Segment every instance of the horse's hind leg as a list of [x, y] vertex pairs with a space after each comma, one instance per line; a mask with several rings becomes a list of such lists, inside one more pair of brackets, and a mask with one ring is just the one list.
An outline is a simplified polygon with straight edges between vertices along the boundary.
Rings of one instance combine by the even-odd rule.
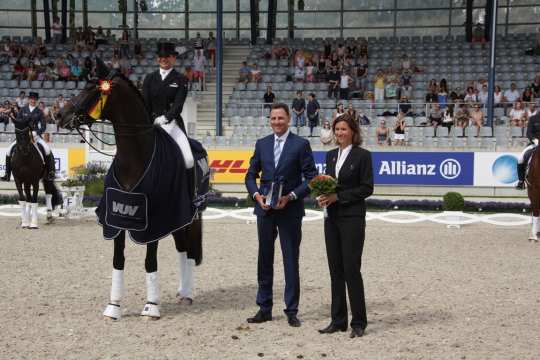
[[21, 228], [27, 228], [29, 225], [29, 205], [26, 200], [26, 198], [23, 191], [22, 183], [17, 179], [15, 179], [15, 182], [16, 186], [19, 196], [19, 204], [21, 208]]
[[160, 298], [157, 267], [157, 256], [158, 242], [156, 241], [151, 243], [147, 244], [147, 250], [145, 262], [147, 295], [147, 302], [140, 315], [150, 319], [160, 319], [159, 302]]
[[32, 184], [31, 188], [32, 188], [30, 212], [30, 224], [29, 228], [33, 229], [37, 229], [39, 228], [38, 223], [38, 205], [37, 200], [39, 188], [39, 180], [37, 180]]
[[124, 255], [125, 241], [125, 231], [121, 231], [114, 240], [113, 268], [112, 273], [112, 281], [110, 297], [110, 301], [103, 314], [103, 316], [115, 320], [120, 320], [122, 313], [120, 304], [124, 291], [124, 267], [125, 259]]

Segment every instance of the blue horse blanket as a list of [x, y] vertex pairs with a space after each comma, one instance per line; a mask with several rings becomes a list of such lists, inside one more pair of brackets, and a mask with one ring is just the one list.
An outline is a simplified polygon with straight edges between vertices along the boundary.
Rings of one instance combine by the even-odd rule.
[[191, 224], [197, 213], [191, 186], [193, 182], [190, 178], [184, 164], [182, 155], [175, 141], [161, 127], [155, 127], [155, 147], [145, 171], [136, 186], [130, 191], [123, 190], [115, 175], [117, 163], [115, 158], [105, 178], [105, 191], [96, 210], [99, 224], [103, 226], [103, 235], [105, 239], [114, 239], [121, 231], [126, 230], [135, 243], [144, 244], [156, 241]]

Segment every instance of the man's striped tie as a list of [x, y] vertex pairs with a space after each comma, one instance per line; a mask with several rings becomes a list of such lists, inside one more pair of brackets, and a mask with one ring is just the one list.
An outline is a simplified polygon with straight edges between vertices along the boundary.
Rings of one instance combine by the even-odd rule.
[[279, 138], [275, 140], [274, 155], [274, 162], [276, 168], [279, 161], [282, 150], [280, 145], [283, 140]]

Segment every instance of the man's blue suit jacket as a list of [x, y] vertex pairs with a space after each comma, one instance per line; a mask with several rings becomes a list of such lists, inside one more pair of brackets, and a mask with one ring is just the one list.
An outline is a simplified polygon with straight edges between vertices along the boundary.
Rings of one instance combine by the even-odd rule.
[[[309, 194], [308, 182], [318, 173], [315, 165], [311, 148], [308, 141], [290, 132], [283, 146], [282, 152], [280, 156], [279, 163], [275, 167], [274, 160], [274, 147], [275, 135], [273, 134], [260, 139], [256, 142], [254, 154], [250, 160], [250, 164], [245, 178], [245, 182], [248, 192], [252, 198], [257, 191], [262, 195], [268, 194], [272, 183], [283, 183], [282, 196], [288, 195], [292, 191], [297, 196], [297, 200], [292, 200], [281, 210], [263, 210], [256, 201], [254, 214], [258, 216], [265, 216], [270, 212], [279, 211], [288, 216], [293, 216], [300, 217], [305, 215], [303, 198]], [[260, 177], [260, 186], [258, 187], [256, 181]]]

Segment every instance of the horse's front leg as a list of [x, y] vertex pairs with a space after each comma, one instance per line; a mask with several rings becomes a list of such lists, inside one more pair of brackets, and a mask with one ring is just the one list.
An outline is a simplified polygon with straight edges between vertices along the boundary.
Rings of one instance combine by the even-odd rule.
[[39, 228], [38, 223], [38, 205], [37, 200], [39, 188], [39, 180], [36, 180], [32, 185], [31, 203], [30, 212], [30, 224], [29, 228], [32, 229], [37, 229]]
[[156, 320], [160, 318], [159, 303], [160, 297], [158, 277], [157, 266], [157, 256], [158, 242], [157, 241], [147, 244], [147, 250], [145, 262], [146, 276], [147, 302], [140, 314], [148, 319]]
[[124, 255], [125, 243], [125, 231], [121, 231], [114, 241], [113, 267], [112, 274], [112, 281], [110, 297], [110, 302], [106, 307], [103, 315], [107, 318], [115, 320], [119, 320], [122, 314], [120, 302], [121, 302], [124, 292], [124, 269], [125, 259]]
[[21, 228], [28, 228], [29, 224], [29, 219], [30, 205], [31, 204], [27, 203], [25, 195], [23, 191], [22, 183], [16, 178], [15, 179], [15, 184], [18, 192], [19, 198], [19, 202], [18, 200], [21, 210], [20, 216], [21, 218]]

